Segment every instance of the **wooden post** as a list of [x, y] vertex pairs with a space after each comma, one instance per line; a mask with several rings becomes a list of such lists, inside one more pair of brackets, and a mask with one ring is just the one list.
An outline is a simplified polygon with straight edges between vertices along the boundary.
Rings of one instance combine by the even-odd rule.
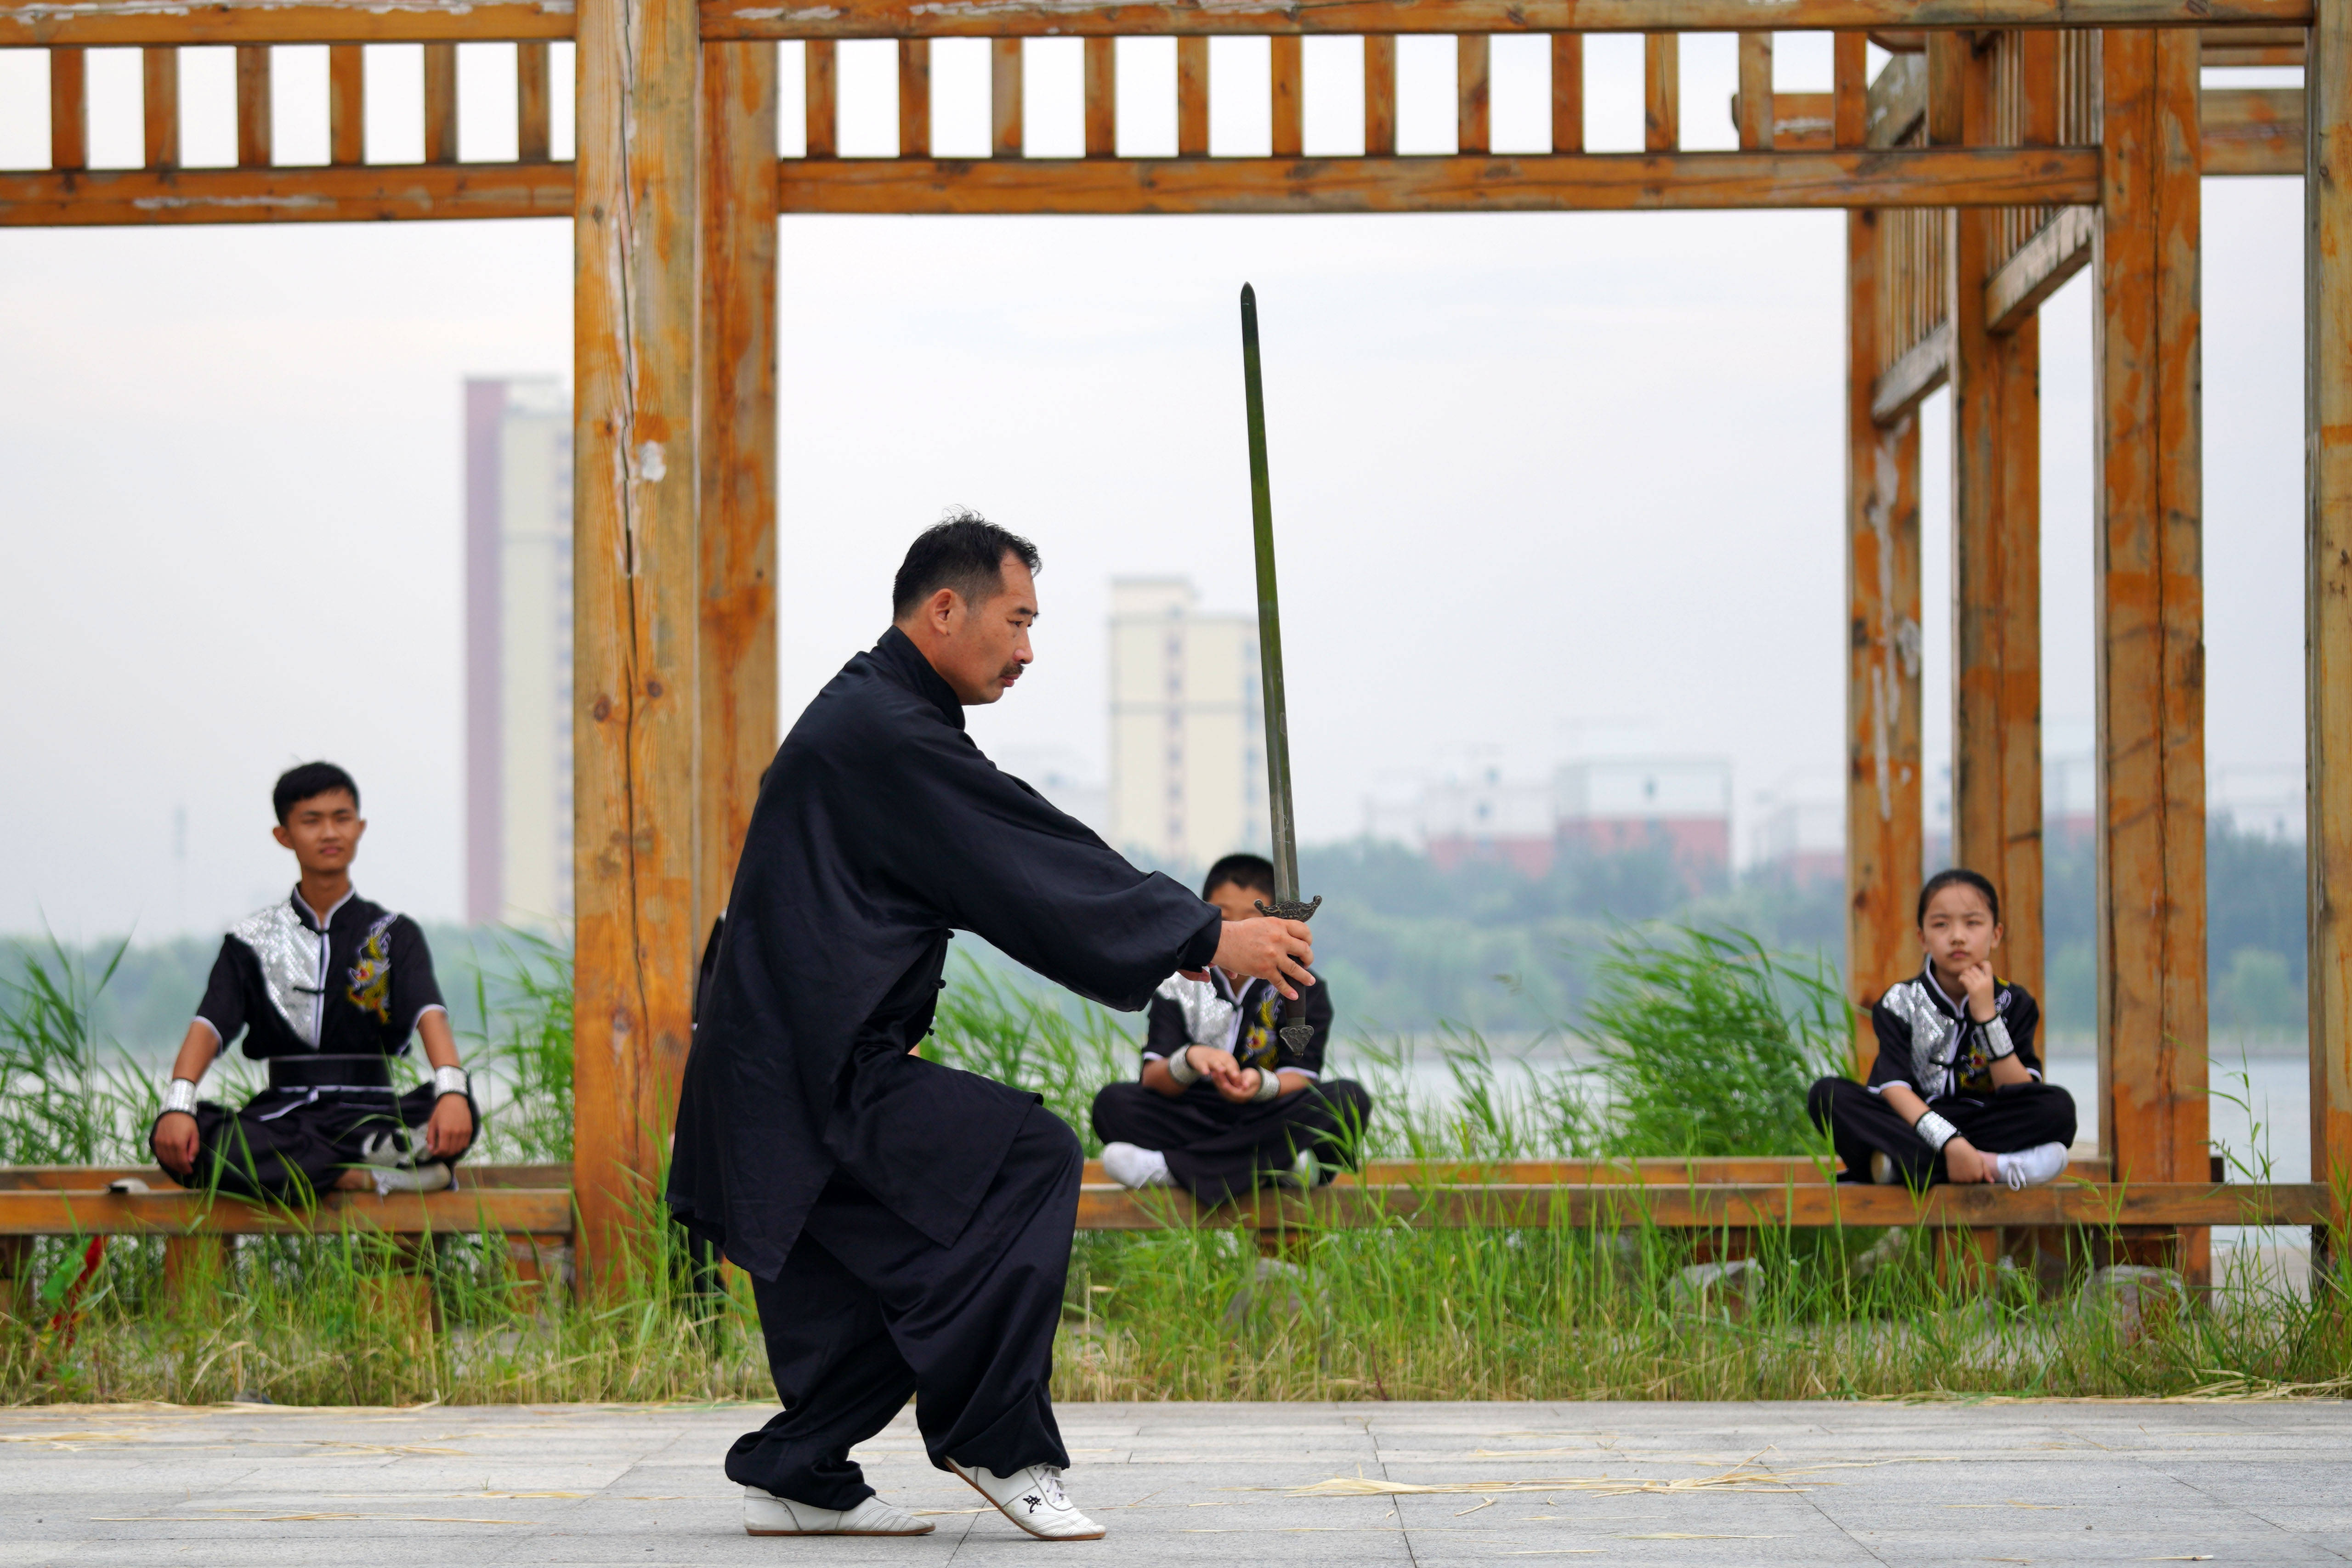
[[1180, 157], [1206, 157], [1209, 151], [1209, 41], [1205, 37], [1189, 36], [1177, 39], [1178, 89], [1178, 152]]
[[1462, 35], [1457, 37], [1457, 151], [1464, 154], [1486, 154], [1491, 148], [1489, 39], [1486, 35]]
[[1922, 874], [1919, 499], [1919, 432], [1916, 414], [1906, 411], [1890, 429], [1878, 426], [1871, 413], [1873, 387], [1879, 371], [1884, 214], [1858, 210], [1848, 214], [1846, 567], [1848, 601], [1846, 838], [1846, 970], [1848, 991], [1856, 1007], [1853, 1068], [1857, 1078], [1866, 1071], [1876, 1050], [1867, 1011], [1886, 987], [1909, 977], [1918, 964], [1911, 902]]
[[583, 0], [578, 15], [579, 128], [575, 185], [575, 431], [574, 443], [575, 1180], [583, 1290], [603, 1290], [660, 1201], [653, 1185], [662, 1163], [688, 1040], [696, 941], [696, 760], [699, 469], [696, 438], [698, 29], [693, 0]]
[[1365, 154], [1369, 156], [1393, 156], [1396, 149], [1396, 41], [1394, 36], [1375, 35], [1364, 38]]
[[[2315, 0], [2305, 64], [2306, 176], [2306, 620], [2308, 988], [2312, 1180], [2329, 1183], [2339, 1199], [2352, 1184], [2352, 0]], [[2314, 1270], [2329, 1270], [2340, 1280], [2348, 1215], [2337, 1205], [2329, 1235], [2315, 1237]]]
[[1090, 158], [1112, 158], [1117, 154], [1117, 98], [1116, 38], [1090, 37], [1084, 42], [1084, 120], [1085, 154]]
[[355, 45], [331, 45], [329, 54], [330, 162], [337, 165], [357, 165], [364, 162], [364, 46]]
[[[704, 185], [699, 433], [700, 443], [698, 865], [697, 941], [724, 908], [759, 784], [778, 744], [776, 569], [778, 230], [776, 148], [777, 45], [761, 42], [704, 44]], [[916, 156], [929, 150], [928, 123], [920, 131]]]
[[1674, 34], [1649, 34], [1644, 36], [1644, 148], [1649, 152], [1673, 152], [1679, 148], [1679, 97], [1678, 36]]
[[1024, 41], [1016, 37], [991, 39], [992, 136], [992, 153], [1000, 158], [1024, 157]]
[[1739, 148], [1748, 151], [1769, 151], [1775, 139], [1775, 112], [1773, 99], [1773, 35], [1769, 32], [1748, 32], [1738, 35], [1738, 84], [1737, 126]]
[[1833, 35], [1832, 145], [1837, 148], [1860, 148], [1867, 141], [1867, 35], [1856, 32], [1843, 32]]
[[142, 121], [144, 164], [151, 169], [175, 169], [180, 163], [179, 57], [175, 47], [150, 47], [142, 49]]
[[[2098, 498], [2096, 538], [2098, 840], [2097, 915], [2100, 1140], [2117, 1181], [2196, 1181], [2207, 1178], [2205, 807], [2201, 576], [2199, 44], [2193, 32], [2110, 30], [2104, 35], [2102, 203], [2097, 233], [2095, 340]], [[2205, 1233], [2182, 1232], [2174, 1261], [2192, 1282], [2206, 1277]], [[2133, 1249], [2149, 1260], [2175, 1250], [2160, 1238]]]
[[[2001, 894], [2005, 940], [1995, 968], [2039, 998], [2045, 998], [2042, 918], [2043, 864], [2041, 721], [2038, 319], [2030, 313], [2013, 331], [1996, 336], [1988, 329], [1985, 287], [1998, 259], [1990, 253], [2003, 216], [1998, 209], [1969, 207], [1948, 212], [1944, 312], [1952, 330], [1948, 371], [1953, 453], [1953, 862], [1990, 876]], [[1970, 146], [1997, 144], [1994, 58], [1970, 50], [1962, 61], [1962, 136]]]
[[829, 39], [808, 39], [804, 44], [804, 98], [805, 156], [812, 159], [836, 157], [838, 144], [837, 87], [835, 41]]
[[236, 121], [237, 165], [249, 168], [268, 167], [272, 162], [271, 54], [269, 46], [236, 46], [235, 57], [235, 97]]
[[[929, 39], [908, 38], [898, 40], [898, 156], [927, 159], [931, 153], [931, 110]], [[714, 57], [706, 52], [705, 71], [710, 68]], [[1087, 130], [1092, 131], [1092, 115], [1089, 111]], [[1089, 70], [1087, 86], [1091, 89], [1093, 78]], [[712, 135], [719, 134], [714, 126]]]
[[88, 168], [88, 120], [86, 50], [79, 47], [59, 47], [48, 50], [50, 89], [49, 108], [51, 137], [49, 168], [76, 171]]
[[1303, 153], [1303, 56], [1301, 37], [1294, 34], [1270, 37], [1271, 129], [1270, 153], [1276, 158], [1297, 158]]
[[1554, 153], [1580, 153], [1584, 147], [1584, 91], [1582, 35], [1569, 33], [1551, 36], [1551, 144]]
[[518, 129], [518, 162], [547, 162], [551, 158], [551, 125], [550, 87], [550, 54], [548, 43], [541, 41], [524, 41], [517, 45]]
[[427, 163], [452, 163], [457, 161], [457, 46], [451, 43], [429, 43], [424, 46], [424, 162]]

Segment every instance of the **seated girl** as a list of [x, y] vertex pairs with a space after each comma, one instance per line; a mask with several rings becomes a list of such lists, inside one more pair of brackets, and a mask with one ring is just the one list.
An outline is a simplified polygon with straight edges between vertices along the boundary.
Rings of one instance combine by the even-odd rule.
[[2068, 1092], [2044, 1082], [2034, 1047], [2039, 1005], [2023, 988], [1996, 977], [1990, 960], [2002, 937], [1997, 893], [1990, 881], [1976, 872], [1952, 868], [1929, 878], [1919, 896], [1916, 919], [1927, 959], [1919, 977], [1889, 987], [1872, 1009], [1879, 1051], [1866, 1084], [1834, 1076], [1815, 1082], [1807, 1105], [1813, 1123], [1830, 1134], [1846, 1170], [1841, 1179], [1921, 1186], [1937, 1182], [2004, 1182], [2014, 1189], [2052, 1181], [2064, 1171], [2077, 1121]]

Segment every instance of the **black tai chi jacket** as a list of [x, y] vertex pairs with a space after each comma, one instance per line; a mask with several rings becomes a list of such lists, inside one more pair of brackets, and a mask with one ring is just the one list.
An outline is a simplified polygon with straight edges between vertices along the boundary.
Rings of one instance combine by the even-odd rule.
[[684, 1076], [667, 1198], [677, 1218], [757, 1278], [776, 1276], [826, 1182], [839, 1170], [927, 1238], [945, 1247], [961, 1233], [1036, 1096], [907, 1053], [929, 1030], [952, 928], [974, 932], [1046, 977], [1113, 1009], [1139, 1010], [1171, 971], [1207, 965], [1219, 937], [1219, 913], [1166, 875], [1141, 873], [1024, 782], [996, 769], [964, 731], [961, 703], [912, 643], [895, 628], [845, 666], [803, 713], [771, 765], [750, 823]]

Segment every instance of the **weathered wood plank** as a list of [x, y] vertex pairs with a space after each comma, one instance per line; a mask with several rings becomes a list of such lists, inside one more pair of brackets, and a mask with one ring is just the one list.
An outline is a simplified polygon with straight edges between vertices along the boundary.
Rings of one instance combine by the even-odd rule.
[[1180, 37], [1177, 44], [1178, 82], [1178, 155], [1186, 158], [1205, 158], [1209, 152], [1209, 89], [1210, 57], [1206, 37]]
[[1832, 146], [1842, 149], [1862, 147], [1868, 142], [1868, 100], [1867, 36], [1862, 32], [1839, 32], [1832, 38]]
[[[2097, 885], [2099, 1140], [2121, 1181], [2178, 1181], [2200, 1171], [2206, 1158], [2205, 816], [2200, 371], [2198, 61], [2196, 35], [2111, 30], [2104, 38], [2104, 158], [2095, 357], [2098, 451], [2096, 736], [2100, 841]], [[2201, 1234], [2184, 1235], [2179, 1267], [2201, 1275]]]
[[[334, 45], [329, 50], [330, 162], [336, 165], [356, 166], [365, 162], [365, 112], [364, 45]], [[526, 156], [517, 161], [527, 162], [536, 161]]]
[[457, 45], [445, 42], [423, 46], [424, 123], [424, 162], [429, 164], [452, 163], [457, 162], [458, 120], [457, 80]]
[[2301, 67], [2305, 65], [2305, 30], [2301, 28], [2235, 28], [2215, 30], [2200, 37], [2200, 65], [2205, 68], [2252, 67]]
[[100, 171], [72, 174], [0, 172], [0, 226], [59, 226], [563, 217], [572, 213], [572, 164], [369, 165], [355, 167]]
[[788, 213], [1008, 214], [1644, 210], [2010, 204], [2079, 201], [2095, 190], [2098, 154], [2092, 149], [2021, 151], [1950, 148], [1928, 151], [1312, 159], [924, 161], [906, 160], [782, 161], [780, 209]]
[[573, 0], [0, 0], [0, 47], [77, 44], [110, 47], [144, 46], [570, 38], [573, 33]]
[[1891, 424], [1909, 415], [1921, 401], [1946, 383], [1950, 361], [1951, 333], [1948, 319], [1916, 344], [1874, 381], [1871, 397], [1872, 414], [1882, 424]]
[[1295, 34], [1270, 38], [1271, 152], [1275, 157], [1297, 157], [1303, 151], [1303, 39]]
[[1911, 973], [1919, 959], [1907, 898], [1921, 878], [1923, 819], [1921, 767], [1919, 426], [1913, 413], [1883, 423], [1873, 409], [1885, 260], [1880, 214], [1859, 210], [1847, 215], [1845, 513], [1845, 573], [1849, 619], [1845, 676], [1845, 971], [1855, 1009], [1853, 1071], [1865, 1074], [1876, 1051], [1868, 1011], [1885, 988]]
[[271, 57], [268, 46], [239, 46], [235, 52], [235, 94], [237, 165], [249, 170], [268, 167], [273, 160], [273, 109], [271, 89]]
[[[1334, 35], [1610, 32], [1627, 33], [2002, 28], [2034, 27], [2303, 26], [2312, 0], [845, 0], [824, 5], [779, 5], [775, 0], [701, 0], [705, 37], [836, 37], [1315, 34]], [[13, 5], [63, 5], [71, 0], [5, 0]]]
[[2200, 95], [2201, 172], [2208, 175], [2300, 175], [2305, 163], [2305, 91], [2297, 88], [2206, 89]]
[[1091, 158], [1116, 156], [1117, 106], [1116, 40], [1105, 37], [1086, 39], [1084, 48], [1084, 143], [1086, 155]]
[[[1550, 40], [1550, 86], [1551, 150], [1556, 153], [1576, 153], [1584, 151], [1585, 130], [1583, 38], [1579, 34], [1555, 34]], [[1381, 151], [1393, 152], [1393, 134]], [[1390, 41], [1392, 77], [1393, 41]]]
[[994, 38], [990, 47], [991, 71], [992, 155], [1001, 159], [1018, 159], [1024, 155], [1024, 44], [1019, 38]]
[[[2313, 107], [2307, 128], [2310, 173], [2305, 182], [2306, 685], [2308, 995], [2312, 1176], [2340, 1193], [2352, 1184], [2352, 0], [2319, 0], [2305, 80]], [[2332, 1264], [2340, 1281], [2350, 1213], [2331, 1216]]]
[[663, 1165], [690, 1032], [697, 919], [698, 521], [700, 476], [696, 426], [699, 43], [691, 0], [583, 0], [578, 51], [581, 108], [574, 211], [575, 410], [574, 460], [575, 1166], [582, 1287], [601, 1290], [632, 1236], [658, 1218], [653, 1183]]
[[836, 156], [838, 142], [837, 64], [835, 45], [831, 39], [812, 39], [804, 45], [804, 155], [811, 159], [829, 159]]
[[1773, 36], [1768, 32], [1748, 32], [1740, 34], [1738, 42], [1738, 90], [1734, 101], [1734, 115], [1739, 147], [1744, 151], [1770, 151], [1775, 147], [1777, 108], [1773, 92]]
[[[175, 1181], [155, 1166], [93, 1166], [38, 1165], [0, 1166], [0, 1191], [101, 1191], [119, 1180], [142, 1181], [149, 1189], [160, 1192], [177, 1190]], [[477, 1164], [466, 1163], [457, 1167], [459, 1189], [468, 1191], [478, 1188], [569, 1188], [572, 1181], [570, 1164]], [[1728, 1176], [1720, 1179], [1755, 1179]]]
[[176, 48], [150, 47], [142, 49], [143, 162], [148, 169], [161, 170], [176, 167], [180, 162], [179, 59]]
[[[699, 424], [701, 494], [698, 525], [699, 594], [697, 934], [707, 934], [725, 905], [761, 779], [778, 745], [777, 566], [779, 222], [776, 211], [777, 45], [755, 43], [704, 45], [704, 187]], [[919, 39], [901, 47], [929, 47]], [[928, 140], [928, 123], [914, 128]]]
[[1393, 156], [1396, 149], [1396, 39], [1392, 37], [1376, 36], [1364, 38], [1364, 86], [1365, 153], [1373, 156]]
[[1465, 34], [1457, 37], [1456, 107], [1457, 110], [1457, 151], [1464, 154], [1483, 154], [1491, 149], [1490, 54], [1489, 40], [1485, 34]]
[[76, 47], [53, 48], [48, 55], [50, 141], [49, 167], [62, 171], [87, 169], [89, 120], [85, 49]]
[[518, 162], [546, 162], [551, 156], [551, 66], [549, 47], [544, 41], [523, 41], [517, 47], [517, 96]]
[[567, 1232], [572, 1228], [572, 1195], [565, 1189], [488, 1189], [429, 1194], [331, 1193], [323, 1197], [316, 1211], [308, 1213], [264, 1207], [228, 1197], [207, 1200], [202, 1193], [174, 1190], [134, 1194], [45, 1189], [0, 1190], [0, 1235], [150, 1235], [173, 1233], [214, 1235], [330, 1234], [347, 1228], [404, 1234], [474, 1231], [485, 1228], [535, 1232]]
[[1990, 329], [1998, 332], [2012, 329], [2093, 258], [2099, 216], [2095, 207], [2063, 207], [1987, 280], [1985, 313]]
[[[2000, 894], [2005, 939], [1995, 969], [2039, 998], [2044, 996], [2042, 736], [2039, 335], [2037, 317], [2027, 315], [2009, 333], [1994, 334], [1986, 313], [1993, 241], [2001, 214], [1990, 209], [1963, 209], [1950, 214], [1945, 276], [1952, 441], [1953, 615], [1953, 862], [1990, 876]], [[1963, 135], [1969, 145], [1997, 141], [1994, 57], [1970, 51], [1962, 65]]]
[[1673, 152], [1679, 149], [1679, 36], [1670, 33], [1650, 33], [1643, 37], [1643, 129], [1645, 151], [1652, 153]]
[[[898, 44], [898, 150], [901, 156], [929, 157], [932, 152], [931, 129], [930, 53], [929, 39], [900, 39]], [[1088, 121], [1089, 134], [1093, 127], [1090, 98]], [[714, 57], [706, 51], [706, 66]]]

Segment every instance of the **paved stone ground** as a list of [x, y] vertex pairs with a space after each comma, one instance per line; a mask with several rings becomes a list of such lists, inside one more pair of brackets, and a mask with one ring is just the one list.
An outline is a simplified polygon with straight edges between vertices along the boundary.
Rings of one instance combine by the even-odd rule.
[[[1412, 1568], [1589, 1558], [1633, 1563], [2344, 1563], [2352, 1555], [2352, 1403], [1891, 1405], [1446, 1404], [1063, 1406], [1076, 1499], [1112, 1528], [1105, 1542], [1064, 1546], [1033, 1542], [926, 1461], [906, 1416], [860, 1454], [883, 1495], [934, 1517], [939, 1533], [915, 1541], [748, 1539], [719, 1461], [731, 1438], [769, 1414], [751, 1407], [538, 1406], [373, 1410], [113, 1406], [0, 1411], [0, 1564], [452, 1565], [1006, 1564], [1047, 1556], [1097, 1563], [1408, 1564]], [[1516, 1492], [1296, 1497], [1287, 1489], [1357, 1478], [1446, 1487], [1516, 1481]]]

